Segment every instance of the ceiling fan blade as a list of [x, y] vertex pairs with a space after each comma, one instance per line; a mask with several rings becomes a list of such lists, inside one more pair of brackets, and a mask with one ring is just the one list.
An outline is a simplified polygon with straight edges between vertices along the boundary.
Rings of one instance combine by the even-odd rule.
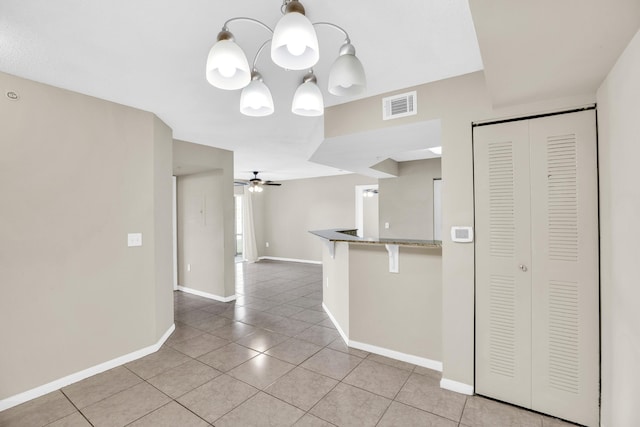
[[234, 185], [248, 185], [249, 183], [249, 181], [245, 180], [234, 180]]
[[[260, 172], [253, 171], [254, 177], [246, 181], [248, 185], [259, 186], [266, 185], [275, 186], [279, 186], [282, 184], [271, 181], [267, 180], [268, 181], [263, 181], [262, 179], [258, 178], [258, 173]], [[235, 180], [239, 182], [240, 182], [245, 180]]]

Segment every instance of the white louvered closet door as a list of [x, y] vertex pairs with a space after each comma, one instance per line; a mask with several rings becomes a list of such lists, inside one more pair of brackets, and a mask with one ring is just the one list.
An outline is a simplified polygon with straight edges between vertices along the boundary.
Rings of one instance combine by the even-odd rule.
[[532, 284], [532, 311], [534, 318], [532, 325], [533, 359], [532, 408], [547, 413], [582, 424], [595, 426], [599, 424], [599, 262], [597, 176], [597, 154], [595, 112], [592, 110], [537, 119], [530, 122], [532, 203]]
[[476, 389], [478, 393], [590, 426], [599, 424], [599, 287], [596, 132], [594, 110], [474, 128], [474, 151], [476, 218]]
[[530, 258], [530, 221], [528, 123], [524, 121], [474, 128], [474, 160], [476, 212], [476, 389], [478, 393], [502, 400], [506, 400], [521, 406], [530, 407], [531, 400], [531, 275], [518, 267], [528, 265]]

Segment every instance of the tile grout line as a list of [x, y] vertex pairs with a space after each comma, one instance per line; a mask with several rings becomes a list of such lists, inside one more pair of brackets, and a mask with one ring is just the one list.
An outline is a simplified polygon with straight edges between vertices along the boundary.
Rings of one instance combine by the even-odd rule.
[[[94, 425], [86, 416], [75, 404], [69, 397], [61, 388], [60, 391], [82, 417], [93, 427]], [[58, 421], [66, 417], [63, 417], [58, 420], [52, 421], [54, 422]]]
[[[342, 379], [338, 380], [334, 379], [336, 378], [327, 377], [337, 381], [337, 384], [311, 407], [308, 412], [309, 412], [319, 404], [327, 396], [341, 384], [351, 386], [351, 385], [343, 382], [344, 378], [345, 378], [358, 366], [364, 361], [364, 358], [359, 358], [361, 359]], [[310, 414], [317, 417], [332, 424], [334, 424], [318, 415]], [[342, 353], [351, 356], [358, 357], [347, 353]], [[327, 376], [322, 374], [312, 371], [320, 375]], [[327, 348], [326, 345], [323, 349]], [[332, 349], [329, 350], [338, 351]]]
[[[401, 388], [396, 394], [393, 399], [393, 401], [403, 405], [405, 405], [417, 410], [431, 414], [440, 418], [454, 422], [456, 421], [439, 414], [417, 407], [409, 403], [396, 400], [397, 396], [404, 387], [411, 377], [412, 375], [427, 376], [431, 375], [423, 375], [414, 371], [419, 365], [415, 365], [409, 376]], [[465, 395], [465, 403], [463, 404], [463, 408], [461, 412], [460, 419], [457, 424], [461, 423], [462, 416], [464, 412], [465, 406], [466, 408], [467, 398]], [[391, 364], [387, 366], [392, 366]]]
[[413, 374], [420, 375], [414, 372], [416, 368], [414, 367], [413, 369], [407, 377], [402, 385], [398, 390], [391, 401], [395, 402], [397, 397], [402, 390], [405, 386]]
[[[93, 423], [90, 422], [82, 410], [99, 403], [116, 395], [125, 391], [129, 390], [134, 387], [146, 381], [137, 374], [124, 365], [121, 365], [116, 367], [109, 370], [102, 372], [104, 373], [108, 372], [119, 367], [122, 367], [126, 369], [140, 380], [139, 382], [109, 395], [90, 404], [86, 406], [81, 409], [77, 407], [71, 399], [63, 390], [63, 388], [59, 389], [59, 390], [71, 403], [84, 418], [93, 426]], [[99, 373], [95, 375], [100, 375]]]
[[[168, 403], [146, 414], [142, 417], [138, 418], [139, 419], [152, 413], [168, 405], [172, 402], [174, 402], [185, 409], [204, 421], [208, 424], [212, 424], [185, 406], [180, 403], [177, 399], [170, 396], [165, 393], [161, 390], [156, 387], [152, 384], [145, 380], [145, 382], [163, 394], [167, 396], [170, 400]], [[186, 392], [178, 397], [181, 397], [203, 385], [205, 385], [201, 384], [193, 389]], [[132, 423], [134, 422], [136, 421], [132, 421]]]
[[467, 397], [466, 395], [465, 400], [460, 416], [460, 420], [459, 418], [458, 424], [461, 425], [462, 423], [462, 421], [468, 400], [468, 395]]
[[243, 381], [229, 375], [228, 376], [236, 380], [248, 385], [253, 388], [257, 390], [258, 391], [245, 399], [228, 411], [209, 424], [214, 425], [216, 424], [214, 423], [218, 421], [221, 419], [225, 416], [241, 406], [246, 402], [248, 401], [260, 393], [261, 390]]
[[[337, 351], [327, 347], [336, 340], [334, 340], [322, 347], [304, 360], [289, 371], [275, 380], [260, 391], [286, 404], [303, 411], [305, 413], [323, 420], [334, 426], [334, 424], [310, 412], [317, 405], [340, 384], [342, 383], [342, 380], [337, 380], [328, 376], [308, 369], [301, 365], [321, 351], [327, 349]], [[284, 401], [284, 400], [266, 391], [269, 387], [297, 368], [299, 368], [311, 373], [321, 376], [334, 381], [337, 381], [335, 385], [326, 393], [313, 405], [307, 410], [299, 407], [292, 403]], [[275, 356], [271, 356], [265, 353], [270, 349], [268, 349], [262, 354], [281, 360]], [[365, 358], [360, 358], [360, 361], [352, 370], [356, 368]], [[292, 338], [307, 342], [308, 341], [293, 337]], [[346, 353], [342, 353], [350, 356], [359, 357]], [[344, 378], [349, 375], [350, 372], [346, 374]], [[317, 345], [317, 344], [309, 342], [312, 344]], [[271, 347], [272, 348], [276, 347], [278, 345]], [[290, 363], [283, 360], [283, 362]], [[300, 419], [305, 416], [303, 415]]]
[[170, 401], [163, 405], [131, 421], [124, 425], [123, 427], [129, 426], [134, 423], [143, 418], [149, 415], [166, 406], [170, 404], [171, 403], [171, 399]]
[[[211, 423], [204, 419], [204, 421], [213, 426], [215, 422], [219, 420], [254, 397], [262, 391], [262, 390], [244, 381], [229, 374], [230, 371], [260, 355], [265, 353], [249, 347], [244, 346], [240, 344], [235, 341], [230, 341], [229, 344], [233, 343], [254, 351], [257, 351], [259, 354], [239, 364], [226, 372], [218, 371], [222, 374], [219, 376], [225, 375], [246, 385], [256, 390], [258, 390], [247, 398], [242, 401], [231, 409], [223, 414], [212, 422]], [[205, 355], [220, 349], [220, 347], [197, 357], [201, 357]], [[186, 394], [202, 386], [201, 385], [185, 393]], [[256, 331], [246, 336], [250, 336], [258, 332]], [[257, 326], [245, 323], [246, 324], [253, 327], [257, 327]], [[174, 399], [177, 403], [184, 407], [181, 403]], [[200, 361], [196, 357], [191, 359]], [[204, 365], [211, 366], [201, 361], [199, 362], [206, 364]], [[240, 340], [246, 338], [243, 337], [238, 339]], [[193, 413], [194, 412], [185, 407], [188, 410]], [[233, 318], [229, 320], [235, 321]], [[194, 326], [187, 325], [196, 328]], [[261, 328], [258, 327], [258, 329], [263, 329]], [[186, 355], [190, 358], [191, 356]], [[274, 332], [273, 330], [269, 332]], [[264, 350], [267, 351], [268, 349]], [[214, 367], [211, 368], [215, 369]], [[240, 322], [243, 323], [245, 322]], [[175, 350], [178, 351], [180, 350]]]
[[[294, 368], [283, 375], [267, 386], [262, 391], [267, 394], [297, 408], [307, 413], [314, 407], [328, 394], [339, 384], [343, 381], [337, 380], [326, 375], [313, 371], [302, 366], [302, 364], [312, 357], [316, 354], [323, 350], [327, 346], [322, 347], [312, 355], [308, 357], [302, 362], [294, 367]], [[316, 375], [319, 375], [326, 378], [338, 382], [326, 393], [307, 411], [299, 407], [292, 403], [287, 402], [281, 399], [277, 396], [273, 395], [265, 390], [274, 384], [297, 368], [299, 368]], [[274, 355], [270, 357], [275, 357]]]
[[337, 388], [342, 382], [343, 381], [338, 381], [328, 392], [311, 407], [307, 412], [309, 414], [313, 416], [323, 420], [333, 425], [336, 425], [331, 422], [323, 418], [319, 415], [313, 414], [311, 412], [323, 399]]

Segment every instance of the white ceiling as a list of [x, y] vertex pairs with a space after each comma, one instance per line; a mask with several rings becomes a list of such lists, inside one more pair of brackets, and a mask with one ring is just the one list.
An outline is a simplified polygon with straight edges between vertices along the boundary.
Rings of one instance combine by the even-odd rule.
[[[206, 56], [224, 22], [234, 16], [249, 16], [263, 21], [273, 28], [280, 15], [280, 0], [215, 1], [123, 0], [98, 1], [76, 0], [1, 0], [0, 5], [0, 70], [12, 74], [153, 112], [173, 129], [175, 138], [235, 151], [236, 178], [249, 178], [251, 170], [259, 170], [263, 179], [279, 180], [344, 173], [337, 169], [307, 161], [323, 140], [323, 118], [300, 118], [290, 113], [290, 100], [304, 72], [284, 71], [271, 64], [267, 49], [256, 64], [275, 97], [276, 113], [268, 118], [249, 118], [238, 113], [239, 91], [228, 92], [211, 87], [204, 78]], [[330, 21], [347, 30], [367, 73], [368, 89], [364, 96], [370, 96], [483, 69], [467, 0], [406, 0], [400, 3], [365, 0], [338, 2], [302, 0], [311, 22]], [[342, 42], [342, 34], [330, 28], [317, 27], [322, 58], [315, 69], [327, 106], [354, 100], [334, 97], [324, 90], [329, 68]], [[269, 36], [266, 30], [246, 22], [235, 22], [229, 27], [251, 61], [260, 44]], [[409, 153], [407, 158], [420, 157], [420, 153]]]
[[[236, 178], [249, 178], [252, 170], [260, 170], [262, 179], [279, 180], [346, 173], [343, 170], [370, 169], [371, 161], [386, 156], [401, 161], [432, 156], [423, 149], [432, 145], [426, 130], [418, 126], [405, 144], [392, 150], [382, 141], [398, 141], [386, 134], [364, 136], [380, 142], [349, 153], [351, 164], [338, 157], [346, 154], [334, 140], [324, 141], [323, 118], [302, 118], [289, 113], [291, 97], [304, 72], [283, 71], [271, 63], [267, 50], [256, 64], [273, 93], [277, 112], [268, 118], [249, 118], [238, 113], [239, 91], [228, 92], [211, 87], [203, 78], [207, 53], [224, 22], [234, 16], [250, 16], [274, 26], [280, 16], [280, 0], [211, 1], [127, 0], [0, 0], [0, 71], [153, 112], [173, 129], [175, 138], [235, 151]], [[470, 0], [473, 19], [466, 0], [406, 0], [400, 4], [378, 1], [354, 0], [347, 2], [302, 0], [311, 21], [330, 21], [347, 29], [368, 74], [368, 91], [362, 96], [371, 96], [483, 69], [494, 107], [581, 94], [593, 94], [640, 24], [640, 0], [581, 0], [520, 2], [509, 0]], [[324, 88], [330, 66], [343, 39], [340, 33], [330, 28], [318, 27], [321, 59], [315, 70], [328, 106], [353, 100], [331, 96]], [[268, 34], [262, 27], [238, 21], [229, 26], [250, 59]], [[358, 145], [364, 135], [351, 135], [346, 142]]]
[[430, 120], [394, 127], [389, 127], [377, 130], [345, 135], [326, 139], [312, 156], [310, 160], [319, 163], [377, 178], [385, 178], [393, 176], [371, 167], [390, 158], [396, 161], [404, 161], [440, 157], [427, 149], [429, 148], [441, 146], [441, 125], [440, 120]]
[[640, 26], [640, 0], [547, 0], [525, 1], [501, 0], [469, 0], [483, 58], [485, 77], [494, 106], [498, 107], [594, 93]]

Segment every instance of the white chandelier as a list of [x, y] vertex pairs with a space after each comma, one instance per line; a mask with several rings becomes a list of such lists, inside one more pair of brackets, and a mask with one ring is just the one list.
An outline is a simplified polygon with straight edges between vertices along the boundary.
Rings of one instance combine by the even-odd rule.
[[[283, 16], [278, 22], [274, 30], [260, 21], [252, 18], [238, 17], [226, 21], [209, 53], [206, 66], [206, 78], [210, 84], [220, 89], [231, 90], [242, 89], [240, 100], [240, 113], [255, 117], [271, 115], [274, 111], [272, 95], [256, 68], [256, 63], [260, 54], [267, 45], [271, 43], [271, 59], [277, 65], [287, 70], [309, 70], [294, 95], [291, 110], [294, 114], [305, 116], [321, 116], [324, 112], [324, 102], [312, 68], [319, 60], [318, 41], [314, 26], [325, 25], [341, 31], [345, 35], [345, 40], [339, 51], [339, 55], [331, 67], [328, 80], [328, 92], [337, 96], [350, 96], [362, 93], [366, 88], [366, 79], [363, 66], [355, 54], [355, 50], [346, 31], [337, 25], [327, 22], [312, 23], [306, 18], [304, 8], [298, 0], [284, 0], [281, 9]], [[273, 35], [257, 51], [251, 69], [244, 51], [235, 43], [234, 37], [227, 27], [233, 21], [245, 21], [257, 23], [269, 31]]]

